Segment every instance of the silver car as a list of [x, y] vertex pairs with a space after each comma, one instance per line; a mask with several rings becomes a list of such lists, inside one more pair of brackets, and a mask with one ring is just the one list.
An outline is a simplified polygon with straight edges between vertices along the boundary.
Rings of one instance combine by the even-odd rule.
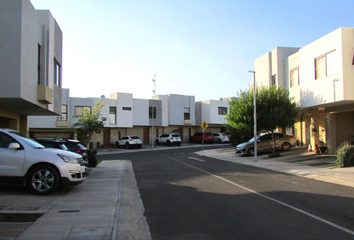
[[[289, 148], [296, 146], [296, 141], [294, 137], [293, 136], [287, 135], [280, 133], [274, 133], [275, 139], [275, 145], [276, 150], [280, 150], [287, 151], [291, 149]], [[265, 133], [267, 134], [262, 134], [257, 136], [257, 152], [268, 152], [272, 151], [273, 147], [273, 143], [272, 134], [270, 133]], [[240, 144], [236, 146], [236, 154], [245, 155], [254, 155], [254, 137], [247, 142]]]
[[225, 133], [213, 133], [214, 138], [214, 142], [221, 143], [227, 143], [229, 142], [229, 138], [227, 134]]
[[124, 137], [123, 137], [116, 142], [117, 147], [123, 146], [124, 147], [127, 149], [132, 148], [130, 147], [134, 147], [141, 148], [142, 147], [142, 143], [141, 139], [137, 136], [126, 136]]
[[7, 183], [17, 183], [26, 185], [33, 193], [40, 194], [48, 194], [54, 192], [60, 185], [69, 186], [81, 184], [86, 179], [87, 171], [87, 167], [85, 166], [81, 155], [67, 151], [56, 149], [49, 149], [23, 134], [15, 130], [0, 128], [0, 181]]

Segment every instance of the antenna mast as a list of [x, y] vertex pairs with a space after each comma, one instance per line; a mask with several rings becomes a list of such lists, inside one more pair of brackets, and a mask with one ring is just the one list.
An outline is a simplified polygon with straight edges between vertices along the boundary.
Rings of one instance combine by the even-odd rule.
[[156, 74], [154, 74], [154, 79], [151, 80], [154, 82], [154, 89], [153, 92], [155, 96], [156, 94]]

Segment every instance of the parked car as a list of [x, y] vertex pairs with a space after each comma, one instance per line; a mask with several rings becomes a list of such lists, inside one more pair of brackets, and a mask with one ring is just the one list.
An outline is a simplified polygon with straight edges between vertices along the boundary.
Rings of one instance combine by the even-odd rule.
[[34, 140], [19, 132], [11, 129], [0, 128], [0, 181], [6, 183], [14, 183], [23, 184], [29, 188], [33, 193], [40, 194], [46, 194], [53, 193], [60, 185], [65, 186], [77, 185], [82, 183], [86, 179], [87, 167], [85, 166], [81, 155], [59, 149], [47, 148]]
[[42, 138], [34, 138], [34, 140], [38, 142], [46, 148], [53, 148], [65, 150], [69, 150], [68, 149], [65, 144], [65, 141], [63, 139], [59, 138], [44, 138], [40, 137]]
[[73, 152], [81, 155], [83, 159], [86, 166], [88, 165], [87, 150], [86, 148], [79, 143], [79, 141], [70, 139], [54, 138], [39, 137], [34, 139], [34, 140], [38, 142], [42, 145], [47, 148], [53, 148], [65, 150]]
[[221, 143], [227, 143], [229, 142], [229, 138], [227, 134], [223, 133], [213, 133], [214, 138], [214, 142]]
[[124, 147], [127, 149], [132, 148], [130, 147], [134, 147], [141, 148], [142, 147], [142, 143], [141, 139], [137, 136], [127, 136], [123, 137], [116, 142], [116, 146], [119, 147], [123, 146]]
[[155, 140], [155, 142], [157, 145], [164, 144], [169, 146], [171, 145], [175, 145], [180, 146], [182, 141], [181, 140], [180, 135], [177, 133], [166, 133], [161, 135], [160, 136], [160, 137]]
[[202, 143], [203, 141], [203, 137], [204, 139], [204, 143], [213, 143], [214, 139], [214, 137], [212, 133], [210, 132], [204, 132], [204, 134], [203, 136], [203, 132], [196, 132], [194, 135], [189, 138], [189, 142], [192, 143]]
[[[276, 150], [280, 150], [287, 151], [291, 149], [291, 147], [297, 146], [296, 145], [296, 141], [294, 137], [289, 135], [285, 135], [281, 133], [274, 133], [275, 139], [275, 145]], [[257, 153], [260, 152], [268, 152], [272, 151], [273, 147], [273, 140], [272, 135], [271, 133], [267, 133], [265, 134], [261, 134], [256, 137], [257, 141]], [[254, 137], [247, 142], [240, 144], [236, 146], [236, 154], [245, 155], [254, 155]]]
[[65, 143], [65, 145], [69, 151], [82, 155], [83, 159], [86, 161], [88, 160], [87, 155], [87, 148], [82, 145], [78, 140], [68, 139], [64, 139]]

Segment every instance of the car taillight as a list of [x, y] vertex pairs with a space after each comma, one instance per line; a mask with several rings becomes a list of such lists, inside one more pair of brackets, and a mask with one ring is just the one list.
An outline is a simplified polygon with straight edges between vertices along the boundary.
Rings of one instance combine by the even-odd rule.
[[82, 149], [81, 149], [76, 152], [78, 153], [84, 153], [86, 151]]

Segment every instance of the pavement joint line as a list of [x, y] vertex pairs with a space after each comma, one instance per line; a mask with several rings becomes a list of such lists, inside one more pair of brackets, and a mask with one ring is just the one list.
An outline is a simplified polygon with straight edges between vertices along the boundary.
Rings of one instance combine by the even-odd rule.
[[122, 187], [123, 172], [124, 172], [121, 167], [120, 169], [120, 173], [119, 177], [120, 177], [118, 185], [118, 197], [117, 202], [115, 215], [115, 219], [113, 228], [111, 236], [111, 240], [116, 240], [118, 227], [119, 216], [119, 212], [120, 208]]

